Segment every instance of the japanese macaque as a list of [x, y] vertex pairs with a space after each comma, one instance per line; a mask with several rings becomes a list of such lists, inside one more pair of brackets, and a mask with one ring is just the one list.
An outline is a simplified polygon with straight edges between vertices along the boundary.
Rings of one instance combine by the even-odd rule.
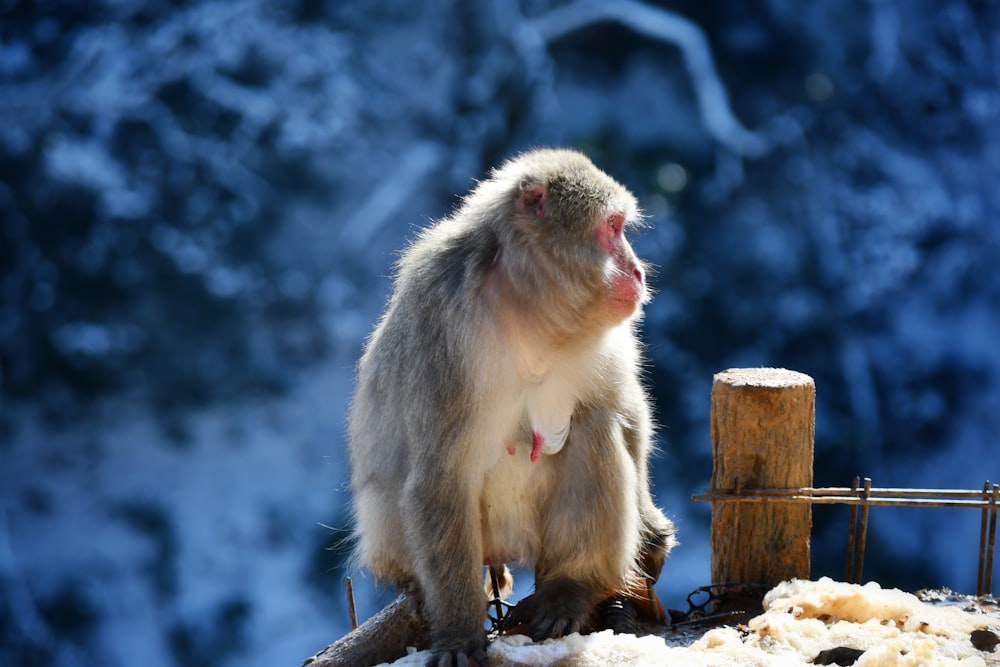
[[642, 358], [634, 327], [647, 298], [646, 270], [625, 238], [625, 231], [641, 220], [634, 196], [577, 151], [544, 148], [523, 154], [495, 169], [466, 196], [454, 214], [427, 227], [402, 254], [388, 306], [365, 346], [349, 417], [349, 442], [359, 563], [418, 597], [431, 633], [432, 666], [485, 663], [483, 566], [517, 562], [535, 569], [535, 591], [515, 609], [535, 641], [584, 629], [596, 603], [642, 579], [655, 582], [674, 539], [673, 525], [652, 502], [647, 469], [652, 427], [649, 402], [640, 378]]

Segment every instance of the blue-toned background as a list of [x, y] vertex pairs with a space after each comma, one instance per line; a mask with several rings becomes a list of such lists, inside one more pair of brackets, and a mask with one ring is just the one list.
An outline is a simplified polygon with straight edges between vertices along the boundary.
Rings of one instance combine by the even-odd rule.
[[[791, 0], [564, 3], [553, 0], [128, 2], [0, 1], [0, 665], [294, 665], [346, 631], [344, 549], [332, 549], [348, 532], [343, 420], [359, 349], [386, 297], [393, 258], [420, 225], [447, 212], [489, 166], [521, 149], [543, 144], [576, 146], [637, 193], [653, 224], [633, 244], [656, 268], [644, 328], [661, 432], [654, 480], [659, 501], [680, 527], [682, 543], [668, 564], [659, 588], [668, 606], [685, 609], [684, 594], [708, 582], [708, 506], [690, 501], [710, 483], [709, 398], [713, 373], [731, 366], [782, 366], [811, 374], [817, 382], [816, 484], [845, 486], [859, 473], [879, 485], [977, 488], [1000, 477], [1000, 223], [1000, 9], [988, 2]], [[875, 508], [865, 574], [887, 586], [975, 588], [979, 512]], [[842, 576], [847, 523], [845, 507], [816, 509], [813, 575]], [[355, 577], [362, 619], [380, 607], [374, 581]]]

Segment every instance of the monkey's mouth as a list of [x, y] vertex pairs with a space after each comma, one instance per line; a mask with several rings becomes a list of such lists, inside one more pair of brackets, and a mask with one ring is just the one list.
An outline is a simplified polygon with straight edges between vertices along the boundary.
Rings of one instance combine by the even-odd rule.
[[645, 301], [646, 293], [643, 274], [640, 269], [635, 269], [630, 277], [621, 272], [613, 276], [609, 297], [609, 306], [614, 314], [620, 314], [627, 317], [634, 313], [637, 307]]
[[614, 298], [609, 301], [608, 307], [611, 314], [621, 320], [627, 319], [633, 316], [639, 309], [644, 300], [640, 297], [634, 298]]

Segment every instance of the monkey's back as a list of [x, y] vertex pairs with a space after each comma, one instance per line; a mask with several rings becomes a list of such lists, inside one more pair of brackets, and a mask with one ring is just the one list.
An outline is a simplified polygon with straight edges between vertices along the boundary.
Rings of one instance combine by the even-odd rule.
[[481, 349], [491, 336], [481, 302], [467, 297], [480, 291], [476, 267], [486, 261], [467, 238], [470, 232], [445, 219], [426, 230], [401, 256], [393, 291], [383, 315], [366, 344], [358, 369], [355, 393], [347, 419], [358, 542], [356, 558], [378, 576], [399, 582], [412, 577], [411, 560], [406, 553], [404, 492], [409, 476], [428, 467], [460, 467], [465, 457], [461, 451], [442, 451], [445, 434], [474, 409], [478, 400], [476, 360], [468, 358], [467, 349]]

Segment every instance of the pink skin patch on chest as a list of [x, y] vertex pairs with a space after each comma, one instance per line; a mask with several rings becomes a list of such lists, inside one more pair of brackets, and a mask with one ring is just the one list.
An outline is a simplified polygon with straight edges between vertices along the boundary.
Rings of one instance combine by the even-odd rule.
[[[540, 457], [541, 451], [545, 443], [545, 439], [543, 435], [536, 431], [533, 431], [532, 449], [530, 457], [532, 463], [537, 462]], [[508, 454], [512, 456], [516, 456], [516, 447], [512, 441], [506, 441], [505, 448]]]
[[542, 448], [545, 442], [544, 436], [537, 431], [533, 431], [532, 449], [530, 457], [531, 462], [533, 463], [537, 462], [540, 456]]

